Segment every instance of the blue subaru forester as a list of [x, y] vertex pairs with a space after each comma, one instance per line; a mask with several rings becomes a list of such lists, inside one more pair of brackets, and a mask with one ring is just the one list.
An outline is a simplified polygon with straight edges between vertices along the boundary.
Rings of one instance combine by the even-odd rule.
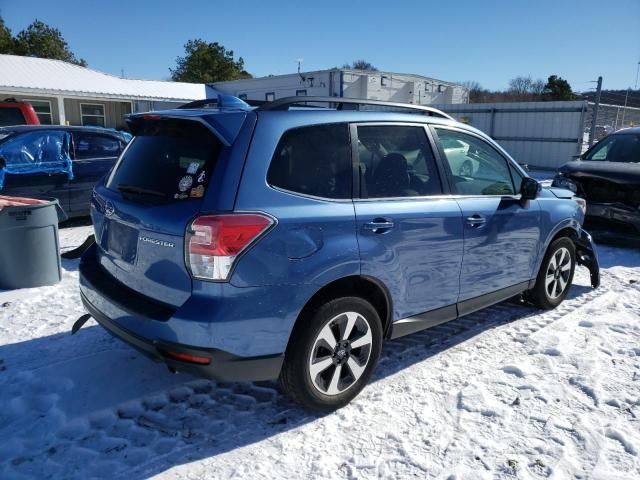
[[132, 115], [127, 121], [135, 137], [107, 176], [94, 189], [91, 212], [95, 229], [95, 244], [84, 253], [80, 266], [81, 297], [89, 314], [110, 332], [154, 359], [166, 362], [170, 368], [228, 382], [279, 379], [282, 390], [307, 407], [329, 411], [347, 404], [365, 385], [379, 357], [383, 340], [406, 335], [456, 318], [517, 295], [542, 308], [555, 308], [567, 295], [577, 263], [589, 267], [594, 289], [599, 283], [597, 255], [590, 237], [581, 227], [585, 212], [585, 201], [562, 189], [541, 189], [504, 150], [483, 133], [432, 108], [337, 98], [301, 97], [278, 100], [253, 109], [238, 99], [221, 97], [211, 107], [200, 101], [176, 110]]

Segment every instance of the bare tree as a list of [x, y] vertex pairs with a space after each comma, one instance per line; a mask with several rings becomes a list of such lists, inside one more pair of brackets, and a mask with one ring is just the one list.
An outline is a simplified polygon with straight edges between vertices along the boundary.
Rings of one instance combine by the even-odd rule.
[[531, 86], [531, 92], [535, 97], [540, 98], [541, 98], [543, 94], [545, 89], [546, 83], [543, 79], [538, 79], [533, 82]]
[[486, 97], [489, 93], [489, 91], [483, 88], [481, 84], [474, 80], [468, 80], [461, 83], [469, 92], [469, 103], [478, 103], [488, 101]]
[[519, 76], [514, 78], [509, 81], [509, 87], [508, 91], [518, 96], [525, 96], [530, 93], [533, 82], [531, 76]]

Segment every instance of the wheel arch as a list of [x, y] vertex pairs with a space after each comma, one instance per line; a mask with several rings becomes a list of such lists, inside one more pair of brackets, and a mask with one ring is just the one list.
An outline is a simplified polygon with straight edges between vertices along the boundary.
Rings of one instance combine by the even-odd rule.
[[298, 315], [294, 324], [287, 346], [288, 347], [295, 335], [296, 331], [303, 326], [303, 318], [322, 304], [336, 298], [348, 296], [354, 296], [362, 298], [370, 302], [379, 314], [382, 324], [384, 338], [389, 338], [391, 332], [392, 318], [392, 303], [390, 293], [384, 284], [378, 280], [369, 276], [353, 275], [335, 280], [319, 289], [306, 303]]
[[532, 280], [534, 283], [538, 275], [544, 258], [551, 244], [556, 240], [563, 237], [568, 237], [575, 243], [576, 240], [580, 238], [581, 226], [575, 219], [568, 219], [559, 223], [548, 235], [538, 257], [537, 266], [536, 264], [535, 274]]

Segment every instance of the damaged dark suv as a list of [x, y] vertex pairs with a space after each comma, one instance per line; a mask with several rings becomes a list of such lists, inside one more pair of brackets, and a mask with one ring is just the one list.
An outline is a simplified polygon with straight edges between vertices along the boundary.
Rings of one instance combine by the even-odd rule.
[[553, 186], [571, 190], [587, 201], [586, 223], [594, 227], [601, 237], [607, 236], [640, 238], [640, 127], [624, 129], [609, 135], [593, 146], [577, 159], [562, 166], [553, 181]]

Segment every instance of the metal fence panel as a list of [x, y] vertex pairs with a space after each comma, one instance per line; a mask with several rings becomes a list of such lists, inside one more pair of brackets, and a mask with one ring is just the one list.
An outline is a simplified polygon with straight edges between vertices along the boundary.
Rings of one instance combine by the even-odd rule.
[[515, 160], [522, 164], [527, 164], [533, 167], [555, 169], [568, 161], [581, 150], [583, 142], [584, 122], [587, 105], [586, 101], [569, 101], [567, 102], [514, 102], [447, 105], [434, 105], [459, 120], [469, 124], [483, 131], [500, 143]]

